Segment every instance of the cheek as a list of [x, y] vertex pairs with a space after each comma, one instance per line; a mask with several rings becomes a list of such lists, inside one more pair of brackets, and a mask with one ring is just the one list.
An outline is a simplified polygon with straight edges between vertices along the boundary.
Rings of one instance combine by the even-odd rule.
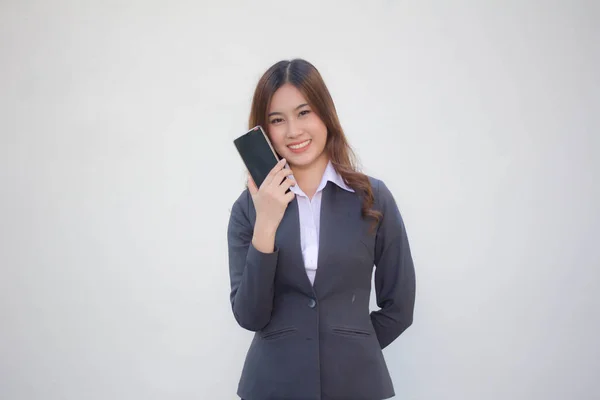
[[284, 146], [284, 134], [279, 129], [275, 128], [270, 128], [269, 131], [268, 136], [272, 144], [275, 148], [277, 150]]
[[327, 128], [323, 122], [318, 118], [315, 118], [311, 123], [312, 127], [311, 130], [315, 139], [317, 139], [323, 142], [325, 142], [327, 137]]

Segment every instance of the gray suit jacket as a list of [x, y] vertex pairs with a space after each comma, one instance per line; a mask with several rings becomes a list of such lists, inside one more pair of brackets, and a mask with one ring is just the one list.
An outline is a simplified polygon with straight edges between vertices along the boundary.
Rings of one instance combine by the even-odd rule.
[[[276, 234], [275, 251], [269, 255], [259, 252], [251, 244], [256, 214], [250, 194], [246, 189], [233, 205], [228, 228], [228, 243], [232, 309], [237, 323], [255, 334], [247, 354], [237, 392], [244, 400], [379, 400], [394, 397], [394, 389], [382, 351], [412, 323], [415, 297], [415, 273], [405, 227], [401, 215], [390, 191], [382, 181], [370, 177], [375, 197], [375, 208], [384, 214], [375, 232], [368, 231], [373, 220], [361, 218], [361, 200], [357, 194], [342, 189], [330, 182], [325, 187], [322, 200], [318, 262], [314, 286], [310, 282], [305, 270], [301, 250], [298, 206], [295, 199], [289, 204]], [[370, 313], [369, 308], [372, 273], [374, 264], [378, 310]]]

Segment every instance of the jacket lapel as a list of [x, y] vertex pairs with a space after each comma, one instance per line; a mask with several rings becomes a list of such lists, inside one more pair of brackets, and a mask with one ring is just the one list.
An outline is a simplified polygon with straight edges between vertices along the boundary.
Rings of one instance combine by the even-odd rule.
[[336, 203], [336, 199], [339, 195], [337, 186], [329, 181], [323, 190], [322, 195], [320, 215], [319, 244], [317, 267], [313, 289], [317, 292], [319, 285], [323, 285], [323, 280], [327, 280], [327, 265], [330, 254], [338, 247], [335, 243], [343, 233], [344, 227], [339, 224], [345, 222], [340, 213], [344, 211], [342, 204]]
[[285, 279], [298, 285], [309, 296], [313, 296], [313, 288], [307, 275], [304, 263], [301, 246], [300, 220], [297, 200], [295, 197], [288, 205], [288, 207], [277, 231], [276, 238], [280, 253], [280, 259], [279, 266], [283, 269], [279, 271], [289, 276]]
[[332, 283], [331, 279], [342, 278], [340, 274], [331, 273], [338, 268], [334, 265], [329, 265], [339, 252], [347, 252], [351, 250], [346, 247], [349, 245], [348, 238], [359, 228], [354, 224], [352, 216], [360, 209], [360, 200], [355, 194], [338, 187], [334, 182], [328, 182], [322, 192], [320, 215], [319, 244], [317, 267], [314, 284], [311, 284], [306, 272], [301, 246], [300, 220], [298, 203], [296, 198], [290, 202], [277, 232], [276, 241], [280, 251], [280, 273], [285, 274], [285, 280], [291, 284], [299, 287], [306, 295], [311, 296], [326, 293], [328, 286]]
[[344, 279], [340, 271], [345, 269], [343, 265], [333, 265], [332, 261], [339, 264], [340, 254], [347, 254], [355, 250], [347, 246], [352, 246], [356, 243], [351, 239], [361, 227], [360, 223], [360, 214], [361, 200], [355, 193], [349, 192], [339, 187], [335, 183], [329, 182], [324, 190], [321, 204], [318, 264], [314, 285], [314, 291], [320, 295], [324, 295], [334, 283], [336, 279]]

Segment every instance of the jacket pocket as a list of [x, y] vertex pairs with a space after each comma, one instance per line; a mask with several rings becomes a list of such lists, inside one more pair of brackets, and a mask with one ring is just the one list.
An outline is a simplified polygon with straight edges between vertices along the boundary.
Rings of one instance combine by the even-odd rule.
[[335, 326], [337, 327], [332, 327], [332, 332], [338, 335], [347, 336], [353, 337], [364, 338], [371, 336], [371, 332], [366, 330], [356, 328]]
[[297, 330], [296, 328], [290, 327], [289, 328], [285, 328], [263, 333], [262, 332], [261, 337], [265, 340], [273, 340], [287, 336], [292, 334], [296, 332]]

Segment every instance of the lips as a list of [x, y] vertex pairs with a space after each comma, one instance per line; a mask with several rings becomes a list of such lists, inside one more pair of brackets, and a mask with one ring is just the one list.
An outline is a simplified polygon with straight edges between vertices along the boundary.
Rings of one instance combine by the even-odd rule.
[[305, 148], [310, 144], [311, 140], [312, 139], [309, 139], [302, 142], [292, 144], [288, 145], [288, 149], [289, 148], [293, 151], [301, 150]]

